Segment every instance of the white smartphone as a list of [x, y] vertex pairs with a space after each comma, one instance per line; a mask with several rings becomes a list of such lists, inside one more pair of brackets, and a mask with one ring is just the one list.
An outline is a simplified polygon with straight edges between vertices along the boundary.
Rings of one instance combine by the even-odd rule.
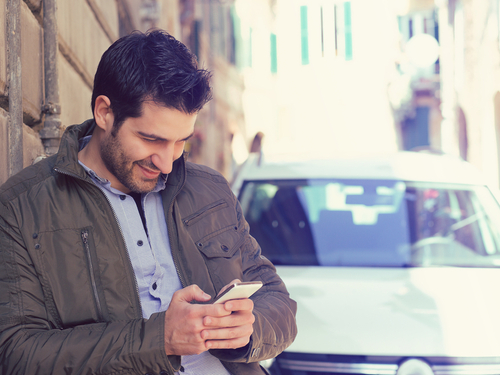
[[260, 281], [253, 281], [251, 282], [236, 282], [232, 284], [225, 290], [216, 297], [215, 303], [223, 303], [229, 300], [235, 299], [248, 298], [253, 294], [260, 288], [262, 287], [263, 283]]

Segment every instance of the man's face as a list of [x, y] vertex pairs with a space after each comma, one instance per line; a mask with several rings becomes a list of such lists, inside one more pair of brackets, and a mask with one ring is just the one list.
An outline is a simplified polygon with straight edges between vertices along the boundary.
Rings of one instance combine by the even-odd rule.
[[167, 174], [171, 172], [173, 162], [182, 156], [186, 140], [193, 134], [197, 114], [186, 114], [175, 109], [159, 106], [152, 102], [144, 102], [142, 116], [138, 118], [127, 118], [114, 136], [108, 131], [100, 145], [100, 156], [108, 172], [106, 178], [111, 181], [112, 186], [125, 193], [132, 192], [144, 193], [154, 190], [161, 173]]

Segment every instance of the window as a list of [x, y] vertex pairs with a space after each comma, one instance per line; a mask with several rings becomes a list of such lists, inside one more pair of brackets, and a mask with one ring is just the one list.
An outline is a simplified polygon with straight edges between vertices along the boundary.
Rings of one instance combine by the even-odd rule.
[[270, 50], [271, 56], [271, 73], [277, 73], [277, 41], [276, 34], [272, 33], [271, 32], [270, 39], [270, 46], [271, 52]]
[[308, 6], [300, 6], [301, 29], [301, 47], [302, 65], [309, 65], [309, 42], [308, 37], [309, 39], [308, 26]]
[[353, 59], [352, 37], [351, 14], [351, 2], [349, 1], [344, 3], [344, 17], [345, 39], [345, 60], [348, 61]]

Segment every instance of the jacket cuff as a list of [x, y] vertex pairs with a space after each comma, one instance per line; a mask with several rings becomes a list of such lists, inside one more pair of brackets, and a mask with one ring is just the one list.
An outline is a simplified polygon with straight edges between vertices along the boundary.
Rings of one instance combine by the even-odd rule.
[[160, 340], [159, 345], [165, 359], [170, 368], [169, 370], [176, 372], [180, 371], [181, 365], [181, 356], [175, 355], [167, 355], [165, 352], [165, 312], [156, 313], [152, 314], [148, 321], [154, 324], [158, 324], [160, 327], [159, 332], [159, 336]]
[[180, 371], [181, 365], [181, 356], [175, 355], [167, 355], [168, 359], [174, 371], [176, 372]]

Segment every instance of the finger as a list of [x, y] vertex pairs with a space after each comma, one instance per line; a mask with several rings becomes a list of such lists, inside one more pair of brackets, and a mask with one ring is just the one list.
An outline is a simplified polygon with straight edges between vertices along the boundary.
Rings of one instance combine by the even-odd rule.
[[203, 323], [204, 327], [211, 328], [220, 328], [233, 327], [251, 324], [253, 324], [255, 320], [255, 317], [252, 312], [247, 310], [235, 312], [229, 315], [221, 317], [211, 316], [205, 316], [203, 319]]
[[206, 341], [205, 343], [205, 347], [207, 350], [212, 349], [235, 349], [243, 347], [247, 345], [250, 341], [250, 337], [241, 337], [241, 338], [226, 340], [214, 340]]
[[216, 329], [205, 330], [201, 332], [201, 336], [203, 340], [209, 341], [220, 340], [229, 340], [241, 338], [246, 337], [250, 337], [253, 332], [253, 326], [250, 324], [235, 327], [231, 327]]
[[175, 292], [172, 298], [172, 301], [181, 302], [189, 302], [194, 301], [205, 302], [211, 299], [211, 296], [201, 290], [197, 285], [194, 284], [189, 286]]
[[[239, 318], [239, 313], [247, 313], [248, 315], [253, 317], [253, 309], [254, 305], [252, 300], [248, 299], [240, 299], [236, 300], [232, 300], [222, 304], [205, 305], [203, 324], [207, 327], [224, 327], [232, 325], [235, 319]], [[230, 320], [219, 320], [225, 317], [229, 317], [230, 315], [234, 319]]]
[[254, 305], [253, 301], [251, 299], [247, 298], [242, 298], [244, 299], [237, 299], [228, 301], [223, 304], [224, 308], [228, 311], [253, 311]]
[[221, 317], [231, 315], [232, 311], [226, 309], [224, 305], [225, 304], [206, 304], [202, 305], [198, 305], [203, 307], [203, 316]]
[[224, 329], [206, 330], [202, 332], [202, 337], [206, 340], [205, 343], [207, 349], [214, 348], [235, 348], [244, 346], [248, 343], [253, 332], [253, 328], [252, 325], [245, 325], [245, 326], [222, 328]]

